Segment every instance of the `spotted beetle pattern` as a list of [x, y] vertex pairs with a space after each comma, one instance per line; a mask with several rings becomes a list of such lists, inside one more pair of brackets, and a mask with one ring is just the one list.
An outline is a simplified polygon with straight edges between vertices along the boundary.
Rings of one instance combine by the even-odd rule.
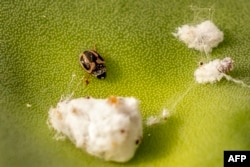
[[100, 56], [100, 54], [93, 50], [87, 50], [89, 51], [84, 51], [80, 56], [80, 63], [83, 68], [84, 68], [87, 73], [91, 74], [99, 79], [105, 79], [106, 77], [106, 68], [104, 59]]

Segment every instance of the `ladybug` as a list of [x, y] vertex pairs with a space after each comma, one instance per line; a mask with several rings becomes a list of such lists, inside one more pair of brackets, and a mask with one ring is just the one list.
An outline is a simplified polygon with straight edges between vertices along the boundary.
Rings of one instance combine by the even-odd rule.
[[87, 50], [89, 51], [84, 51], [84, 52], [80, 54], [80, 62], [81, 66], [85, 69], [87, 73], [91, 74], [99, 79], [105, 79], [106, 75], [106, 68], [104, 59], [101, 57], [99, 53], [98, 53], [94, 50]]

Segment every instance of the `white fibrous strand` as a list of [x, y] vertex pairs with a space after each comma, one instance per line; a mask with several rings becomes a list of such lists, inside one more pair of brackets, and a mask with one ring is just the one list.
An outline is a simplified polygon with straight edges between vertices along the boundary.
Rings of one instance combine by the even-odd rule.
[[150, 126], [162, 123], [166, 121], [170, 116], [170, 114], [169, 110], [168, 110], [164, 108], [161, 114], [162, 115], [156, 116], [149, 116], [146, 121], [146, 125], [149, 126]]
[[217, 27], [212, 21], [208, 20], [196, 25], [184, 25], [180, 27], [177, 28], [177, 32], [173, 33], [173, 35], [183, 42], [189, 47], [187, 48], [192, 48], [202, 52], [209, 53], [212, 51], [212, 48], [217, 47], [219, 43], [223, 41], [224, 36], [223, 32], [218, 29]]
[[90, 154], [108, 161], [125, 162], [129, 160], [133, 157], [138, 146], [141, 142], [143, 133], [142, 121], [139, 109], [139, 104], [138, 100], [132, 97], [125, 97], [127, 98], [112, 96], [106, 99], [80, 98], [60, 101], [55, 108], [51, 108], [49, 111], [49, 117], [48, 121], [51, 127], [52, 127], [56, 130], [57, 134], [62, 134], [66, 136], [75, 144], [77, 148], [81, 148]]
[[157, 124], [159, 124], [161, 122], [161, 118], [156, 116], [151, 116], [147, 118], [146, 123], [147, 126], [151, 126]]
[[170, 117], [170, 111], [169, 110], [164, 108], [162, 112], [162, 118], [165, 120]]
[[219, 59], [216, 59], [205, 64], [202, 63], [195, 71], [194, 74], [195, 78], [198, 83], [214, 83], [221, 80], [226, 74], [227, 73], [233, 70], [233, 60], [229, 57], [227, 57], [221, 60]]

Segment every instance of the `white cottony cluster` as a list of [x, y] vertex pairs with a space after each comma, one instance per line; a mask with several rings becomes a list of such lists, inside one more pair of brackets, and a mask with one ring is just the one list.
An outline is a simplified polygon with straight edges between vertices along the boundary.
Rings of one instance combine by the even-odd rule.
[[225, 73], [232, 71], [233, 67], [233, 60], [229, 57], [227, 57], [222, 60], [218, 59], [216, 59], [207, 63], [208, 64], [201, 64], [200, 67], [198, 67], [194, 73], [195, 78], [198, 83], [213, 83], [219, 81], [224, 77], [226, 76]]
[[77, 147], [87, 151], [90, 154], [104, 159], [108, 161], [125, 162], [129, 160], [133, 157], [136, 150], [142, 139], [142, 121], [139, 109], [139, 104], [138, 100], [132, 97], [126, 98], [112, 96], [106, 99], [81, 98], [62, 101], [58, 103], [56, 107], [49, 110], [49, 122], [54, 129], [60, 134], [66, 135]]
[[217, 47], [219, 43], [223, 41], [224, 36], [223, 32], [218, 29], [214, 23], [208, 20], [194, 26], [188, 25], [184, 25], [180, 27], [177, 28], [177, 32], [172, 34], [176, 37], [180, 39], [179, 40], [183, 41], [189, 48], [193, 48], [199, 51], [204, 51], [202, 52], [208, 53], [212, 51], [212, 48]]

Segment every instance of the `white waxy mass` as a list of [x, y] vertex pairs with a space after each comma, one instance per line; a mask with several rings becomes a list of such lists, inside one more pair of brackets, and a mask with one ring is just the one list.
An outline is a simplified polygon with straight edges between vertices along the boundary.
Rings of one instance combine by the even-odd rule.
[[229, 57], [227, 57], [221, 60], [219, 59], [216, 59], [205, 64], [199, 65], [201, 66], [197, 68], [194, 73], [195, 78], [198, 83], [214, 83], [221, 80], [225, 76], [227, 80], [227, 77], [226, 73], [227, 73], [233, 69], [233, 60]]
[[77, 147], [83, 149], [90, 154], [104, 159], [108, 161], [125, 162], [131, 159], [134, 155], [136, 150], [142, 139], [143, 131], [141, 115], [139, 111], [139, 104], [138, 100], [132, 97], [126, 97], [126, 98], [112, 96], [106, 99], [82, 98], [60, 101], [56, 107], [49, 110], [49, 123], [59, 134], [63, 134], [69, 138]]
[[208, 20], [196, 25], [184, 25], [180, 27], [177, 28], [177, 32], [173, 33], [173, 35], [183, 42], [189, 47], [187, 48], [192, 48], [197, 50], [200, 51], [207, 53], [211, 52], [213, 48], [218, 46], [219, 43], [223, 41], [224, 36], [223, 32], [219, 30], [215, 24], [209, 20]]

